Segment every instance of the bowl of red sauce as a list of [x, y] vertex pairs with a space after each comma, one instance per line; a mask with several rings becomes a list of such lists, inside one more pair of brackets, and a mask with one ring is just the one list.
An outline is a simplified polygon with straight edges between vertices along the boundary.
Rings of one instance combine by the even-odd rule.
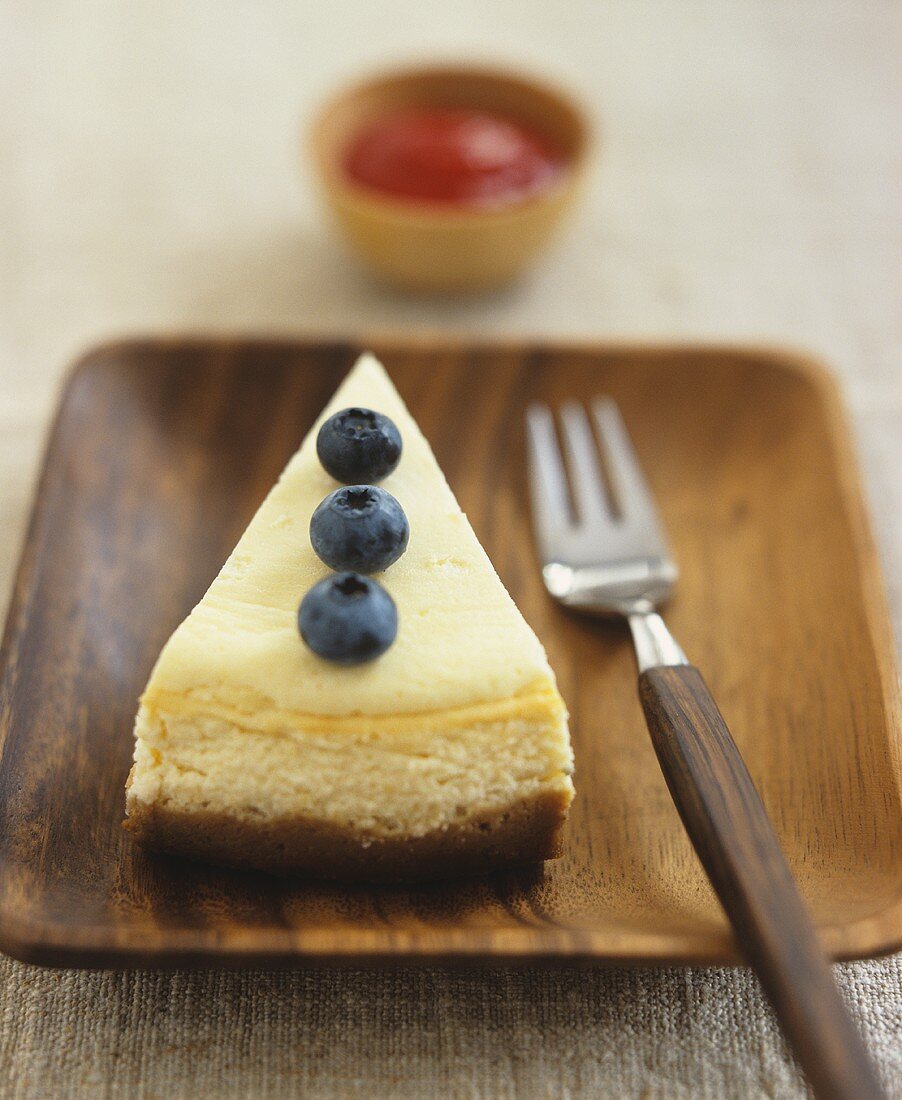
[[373, 272], [408, 290], [461, 291], [495, 287], [519, 275], [539, 257], [578, 196], [590, 140], [585, 115], [567, 94], [532, 77], [494, 68], [449, 65], [411, 69], [376, 76], [344, 90], [326, 104], [315, 121], [312, 133], [313, 155], [327, 203], [356, 252]]

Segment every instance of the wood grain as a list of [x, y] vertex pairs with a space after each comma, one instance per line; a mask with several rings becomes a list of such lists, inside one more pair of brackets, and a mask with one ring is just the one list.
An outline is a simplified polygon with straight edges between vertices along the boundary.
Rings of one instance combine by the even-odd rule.
[[636, 695], [634, 659], [625, 629], [566, 614], [544, 595], [530, 544], [523, 467], [522, 413], [525, 402], [608, 393], [618, 400], [663, 511], [683, 572], [667, 621], [712, 687], [767, 809], [829, 953], [846, 958], [887, 951], [902, 944], [899, 703], [889, 630], [847, 436], [831, 383], [813, 366], [778, 352], [375, 341], [506, 584], [546, 645], [572, 715], [578, 789], [565, 857], [535, 872], [449, 886], [414, 889], [352, 889], [228, 872], [139, 852], [119, 829], [136, 701], [160, 647], [215, 574], [255, 509], [357, 353], [352, 343], [171, 340], [110, 345], [87, 356], [71, 377], [52, 436], [19, 574], [0, 661], [0, 946], [21, 958], [66, 965], [215, 964], [496, 959], [738, 961], [735, 945], [660, 774]]
[[761, 980], [789, 1042], [816, 1094], [822, 1100], [879, 1100], [882, 1092], [862, 1041], [844, 1005], [810, 919], [758, 793], [727, 726], [697, 667], [689, 666], [650, 668], [639, 676], [639, 692], [655, 751], [676, 807], [711, 882], [737, 934], [739, 946]]

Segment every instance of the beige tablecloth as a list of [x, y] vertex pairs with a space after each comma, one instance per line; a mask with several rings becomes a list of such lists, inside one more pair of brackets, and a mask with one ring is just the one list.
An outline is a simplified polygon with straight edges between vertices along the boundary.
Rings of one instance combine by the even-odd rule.
[[[267, 0], [252, 4], [34, 0], [0, 8], [0, 442], [0, 600], [8, 591], [44, 435], [64, 366], [86, 344], [111, 335], [167, 330], [360, 331], [379, 327], [622, 337], [761, 339], [804, 346], [824, 356], [841, 376], [853, 416], [898, 633], [902, 623], [902, 384], [902, 231], [899, 55], [902, 50], [902, 8], [891, 0], [618, 3], [458, 0], [453, 3]], [[754, 979], [743, 970], [449, 973], [445, 972], [135, 974], [50, 972], [3, 960], [0, 964], [0, 1095], [12, 1097], [446, 1096], [451, 1097], [793, 1097], [803, 1092]], [[466, 302], [413, 302], [372, 286], [348, 261], [321, 220], [308, 180], [298, 173], [298, 124], [324, 90], [367, 65], [426, 52], [502, 56], [540, 66], [580, 89], [602, 121], [602, 157], [577, 224], [535, 277], [500, 295]], [[902, 1096], [902, 957], [842, 967], [839, 976], [891, 1092]]]

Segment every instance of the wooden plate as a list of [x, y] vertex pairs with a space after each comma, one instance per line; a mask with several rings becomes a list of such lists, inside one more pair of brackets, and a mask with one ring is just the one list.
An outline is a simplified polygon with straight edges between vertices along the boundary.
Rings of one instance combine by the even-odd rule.
[[816, 367], [784, 353], [714, 349], [379, 343], [376, 347], [425, 432], [502, 577], [546, 645], [572, 715], [578, 786], [565, 857], [533, 873], [416, 889], [355, 889], [224, 871], [140, 852], [120, 829], [136, 699], [163, 642], [203, 591], [359, 349], [349, 344], [149, 341], [107, 346], [86, 357], [70, 378], [50, 443], [3, 645], [0, 690], [0, 947], [21, 959], [61, 965], [166, 965], [450, 960], [737, 961], [736, 947], [672, 806], [638, 709], [632, 651], [622, 628], [567, 615], [543, 594], [530, 542], [523, 470], [522, 412], [526, 399], [612, 394], [619, 402], [664, 513], [682, 568], [681, 584], [668, 616], [677, 637], [705, 673], [756, 780], [831, 954], [859, 957], [902, 946], [902, 810], [898, 697], [889, 627], [847, 437], [832, 384]]

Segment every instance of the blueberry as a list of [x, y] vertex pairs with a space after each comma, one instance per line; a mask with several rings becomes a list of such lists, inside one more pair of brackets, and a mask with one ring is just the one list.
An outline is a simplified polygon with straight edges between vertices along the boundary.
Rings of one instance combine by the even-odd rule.
[[401, 456], [402, 440], [396, 425], [386, 416], [365, 408], [353, 407], [338, 412], [323, 423], [317, 437], [317, 454], [322, 465], [331, 476], [346, 484], [381, 481], [394, 470]]
[[376, 580], [351, 572], [345, 572], [329, 576], [312, 587], [302, 599], [298, 613], [298, 623], [301, 637], [314, 653], [327, 660], [344, 665], [356, 665], [372, 660], [386, 651], [396, 639], [398, 624], [396, 605], [388, 593]]
[[384, 489], [370, 485], [354, 485], [340, 488], [327, 496], [313, 513], [310, 525], [310, 537], [314, 551], [326, 565], [335, 570], [350, 570], [363, 573], [375, 573], [386, 569], [402, 555], [408, 544], [410, 526], [400, 503]]

